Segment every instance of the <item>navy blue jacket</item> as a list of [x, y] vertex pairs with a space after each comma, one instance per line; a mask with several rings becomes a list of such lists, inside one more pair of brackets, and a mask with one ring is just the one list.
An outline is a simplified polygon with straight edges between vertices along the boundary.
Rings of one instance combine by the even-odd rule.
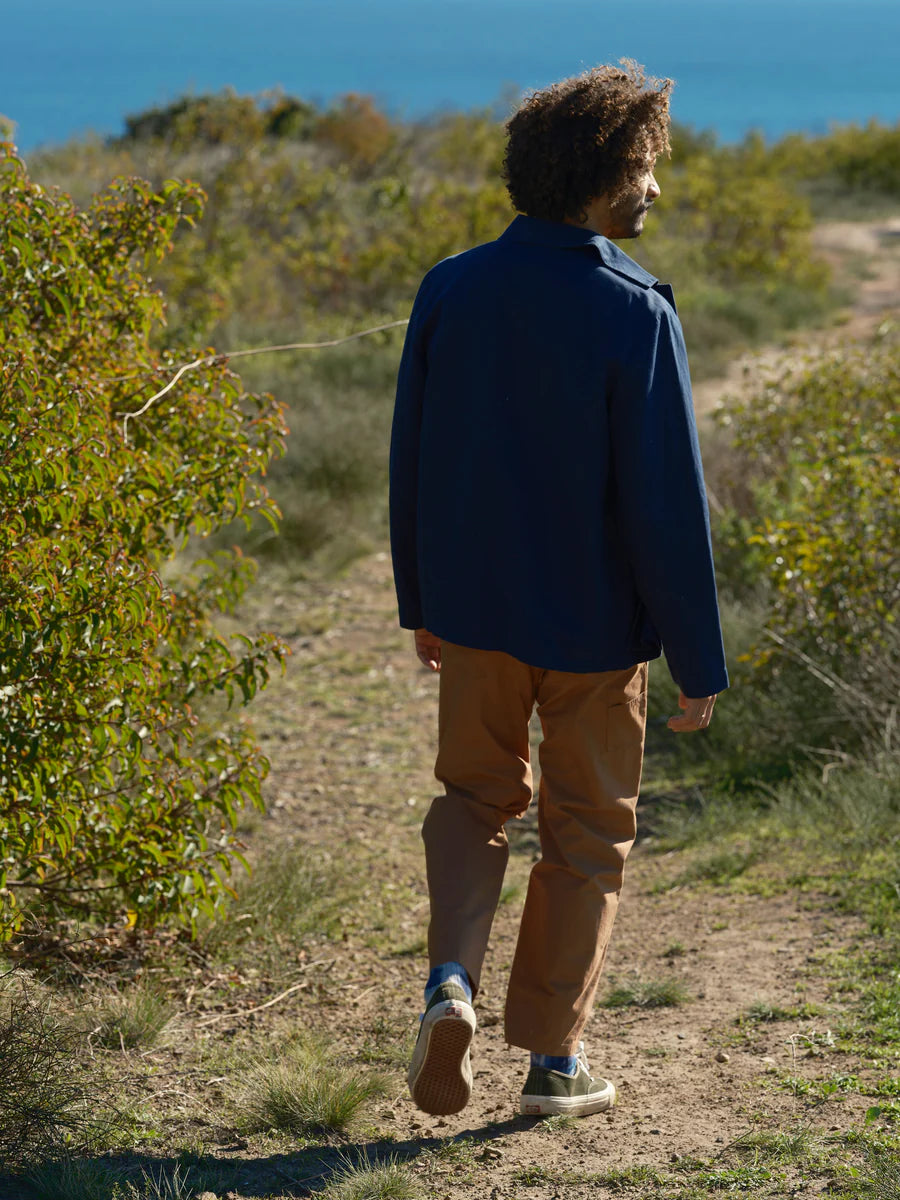
[[575, 226], [518, 216], [499, 239], [438, 263], [426, 276], [415, 299], [399, 373], [391, 448], [391, 540], [401, 625], [465, 646], [506, 652], [535, 667], [574, 672], [622, 669], [665, 653], [674, 679], [689, 698], [710, 695], [727, 687], [710, 543], [708, 515], [683, 338], [670, 290], [607, 239]]

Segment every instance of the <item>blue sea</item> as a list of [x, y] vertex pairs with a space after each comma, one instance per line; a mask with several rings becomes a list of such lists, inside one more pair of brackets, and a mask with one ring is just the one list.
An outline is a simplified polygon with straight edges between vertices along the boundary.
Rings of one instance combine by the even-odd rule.
[[511, 96], [595, 65], [628, 56], [642, 62], [650, 72], [677, 80], [672, 109], [676, 120], [715, 130], [722, 140], [733, 141], [756, 128], [772, 139], [794, 129], [823, 133], [833, 122], [900, 119], [900, 0], [345, 0], [6, 0], [0, 12], [0, 112], [18, 123], [17, 142], [23, 150], [91, 131], [101, 135], [120, 133], [124, 115], [165, 103], [187, 92], [199, 93], [230, 86], [245, 94], [277, 88], [324, 103], [347, 91], [370, 93], [394, 116], [419, 117], [449, 108], [508, 110]]

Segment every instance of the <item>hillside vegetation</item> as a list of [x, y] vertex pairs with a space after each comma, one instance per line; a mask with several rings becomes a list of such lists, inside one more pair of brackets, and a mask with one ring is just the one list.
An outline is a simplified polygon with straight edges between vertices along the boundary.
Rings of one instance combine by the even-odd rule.
[[[449, 114], [418, 124], [391, 121], [366, 97], [350, 95], [325, 111], [279, 93], [256, 99], [224, 93], [187, 99], [128, 119], [124, 136], [111, 142], [77, 142], [35, 156], [29, 166], [36, 180], [65, 188], [83, 203], [114, 175], [137, 174], [159, 188], [168, 177], [196, 180], [208, 195], [203, 221], [178, 233], [172, 253], [153, 272], [167, 299], [167, 329], [156, 336], [167, 350], [206, 342], [220, 349], [323, 339], [407, 316], [420, 278], [437, 260], [498, 235], [513, 216], [500, 175], [504, 136], [502, 125], [489, 113]], [[719, 146], [711, 136], [676, 128], [671, 160], [658, 164], [662, 193], [640, 242], [625, 247], [650, 269], [675, 285], [695, 378], [716, 373], [741, 348], [782, 339], [799, 326], [820, 321], [837, 301], [826, 266], [812, 254], [812, 200], [840, 189], [841, 204], [884, 205], [900, 195], [899, 130], [873, 125], [817, 139], [793, 137], [768, 148], [753, 136], [740, 146]], [[252, 389], [272, 391], [286, 407], [291, 434], [285, 458], [273, 468], [272, 486], [285, 518], [278, 541], [261, 525], [249, 546], [295, 559], [324, 549], [333, 562], [381, 540], [385, 529], [384, 453], [402, 332], [326, 355], [284, 355], [245, 363], [243, 376]]]

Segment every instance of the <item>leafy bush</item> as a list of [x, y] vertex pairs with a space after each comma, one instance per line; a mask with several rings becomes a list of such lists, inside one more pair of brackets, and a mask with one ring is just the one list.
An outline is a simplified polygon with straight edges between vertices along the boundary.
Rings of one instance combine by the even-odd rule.
[[175, 575], [167, 564], [190, 534], [207, 535], [232, 518], [275, 508], [258, 478], [284, 434], [279, 408], [270, 397], [249, 396], [221, 360], [204, 365], [123, 432], [123, 417], [169, 380], [176, 364], [152, 349], [151, 334], [163, 319], [163, 302], [146, 277], [147, 266], [166, 252], [178, 222], [198, 218], [203, 194], [195, 186], [167, 183], [158, 193], [137, 179], [117, 182], [86, 211], [33, 183], [8, 144], [0, 152], [0, 728], [0, 938], [22, 921], [22, 905], [138, 923], [169, 913], [191, 919], [216, 900], [235, 851], [234, 816], [244, 803], [258, 803], [266, 765], [248, 728], [222, 720], [223, 703], [252, 698], [280, 645], [267, 635], [228, 643], [211, 628], [209, 612], [232, 606], [252, 574], [251, 564], [232, 551], [196, 563], [191, 576]]
[[745, 591], [748, 575], [756, 573], [766, 632], [745, 655], [754, 694], [772, 708], [772, 687], [786, 695], [809, 693], [793, 712], [776, 713], [783, 735], [802, 724], [830, 723], [833, 744], [849, 748], [875, 736], [883, 746], [893, 726], [900, 680], [900, 637], [896, 626], [900, 583], [896, 505], [900, 432], [895, 400], [900, 388], [900, 341], [888, 332], [867, 345], [849, 345], [799, 363], [788, 360], [745, 402], [725, 405], [718, 419], [732, 437], [731, 487], [724, 477], [720, 493], [729, 509], [719, 521], [719, 538], [727, 548], [719, 564], [729, 569], [724, 590]]
[[814, 138], [801, 134], [788, 135], [773, 147], [770, 155], [773, 169], [794, 178], [809, 181], [835, 180], [843, 189], [856, 193], [867, 192], [896, 197], [900, 194], [900, 122], [890, 127], [872, 119], [864, 125], [850, 124], [833, 128], [827, 136]]

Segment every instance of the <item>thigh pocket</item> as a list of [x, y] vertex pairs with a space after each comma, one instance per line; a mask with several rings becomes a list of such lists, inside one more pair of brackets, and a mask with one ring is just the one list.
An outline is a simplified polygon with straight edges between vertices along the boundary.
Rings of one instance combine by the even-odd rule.
[[612, 751], [641, 745], [643, 741], [647, 711], [647, 691], [645, 690], [625, 702], [610, 706], [607, 711], [607, 750]]

